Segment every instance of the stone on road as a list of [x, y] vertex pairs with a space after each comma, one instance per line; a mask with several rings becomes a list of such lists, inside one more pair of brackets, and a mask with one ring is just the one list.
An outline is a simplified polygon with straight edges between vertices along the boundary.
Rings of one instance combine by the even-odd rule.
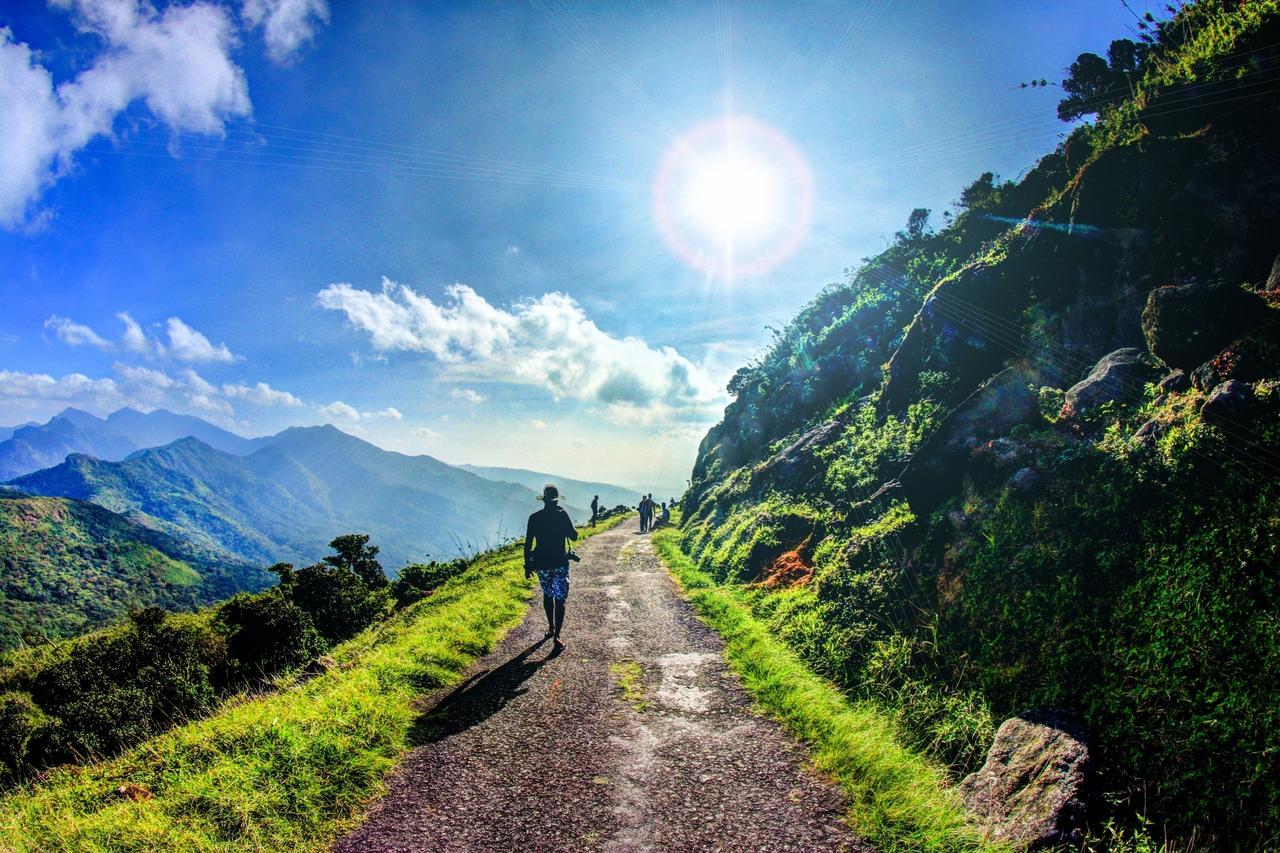
[[749, 850], [812, 851], [870, 849], [844, 825], [845, 802], [839, 789], [807, 768], [805, 751], [759, 713], [723, 660], [721, 639], [697, 619], [654, 553], [651, 541], [628, 524], [588, 539], [579, 550], [583, 561], [573, 565], [564, 636], [567, 647], [557, 655], [542, 638], [546, 623], [539, 603], [491, 655], [476, 663], [465, 682], [423, 713], [416, 747], [391, 776], [388, 793], [372, 807], [364, 823], [334, 846], [337, 851]]

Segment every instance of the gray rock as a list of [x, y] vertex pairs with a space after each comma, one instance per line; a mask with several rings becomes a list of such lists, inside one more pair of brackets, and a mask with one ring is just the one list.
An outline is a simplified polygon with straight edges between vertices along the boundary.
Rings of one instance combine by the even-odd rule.
[[1258, 408], [1252, 384], [1236, 380], [1229, 380], [1216, 386], [1201, 406], [1200, 414], [1207, 421], [1229, 426], [1234, 426], [1251, 419], [1255, 415]]
[[1089, 756], [1082, 729], [1066, 715], [1053, 711], [1041, 713], [1031, 712], [1005, 721], [998, 730], [984, 767], [964, 779], [958, 788], [967, 808], [979, 818], [989, 840], [1027, 848], [1035, 848], [1082, 841], [1086, 810], [1084, 795]]
[[1094, 365], [1088, 376], [1071, 387], [1066, 393], [1065, 402], [1077, 413], [1087, 411], [1113, 400], [1128, 402], [1141, 400], [1145, 383], [1155, 380], [1160, 373], [1148, 362], [1146, 354], [1139, 348], [1124, 348], [1105, 355]]
[[1191, 381], [1186, 372], [1181, 369], [1175, 369], [1161, 379], [1158, 385], [1160, 391], [1165, 393], [1172, 392], [1180, 392], [1188, 390], [1191, 386]]
[[1010, 481], [1010, 488], [1014, 491], [1021, 494], [1029, 494], [1035, 491], [1040, 483], [1040, 475], [1035, 469], [1028, 467], [1024, 467], [1015, 472]]
[[1263, 321], [1267, 315], [1267, 304], [1256, 294], [1231, 285], [1191, 283], [1179, 286], [1163, 286], [1151, 291], [1142, 314], [1143, 332], [1151, 352], [1167, 365], [1190, 370], [1210, 359], [1233, 341]]

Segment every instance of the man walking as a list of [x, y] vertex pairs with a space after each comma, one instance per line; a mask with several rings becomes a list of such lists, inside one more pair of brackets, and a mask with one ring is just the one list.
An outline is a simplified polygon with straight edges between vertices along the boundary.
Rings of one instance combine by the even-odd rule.
[[569, 556], [566, 540], [577, 540], [578, 533], [566, 511], [558, 505], [559, 495], [556, 485], [547, 484], [539, 498], [545, 507], [529, 516], [524, 544], [525, 576], [537, 573], [542, 592], [544, 610], [549, 625], [545, 637], [553, 637], [555, 648], [564, 648], [560, 637], [568, 592]]

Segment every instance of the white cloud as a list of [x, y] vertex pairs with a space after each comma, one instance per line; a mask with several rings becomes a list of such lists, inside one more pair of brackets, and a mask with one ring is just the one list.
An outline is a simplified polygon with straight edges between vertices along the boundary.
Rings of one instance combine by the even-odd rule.
[[120, 340], [120, 347], [126, 351], [134, 354], [151, 356], [159, 353], [157, 349], [158, 345], [150, 340], [137, 322], [126, 312], [121, 312], [116, 315], [125, 326], [125, 330]]
[[318, 29], [329, 22], [329, 10], [326, 0], [244, 0], [241, 13], [246, 22], [252, 27], [262, 26], [269, 58], [280, 64], [286, 64], [293, 60], [302, 47], [314, 38]]
[[280, 405], [293, 407], [302, 406], [302, 401], [291, 393], [273, 388], [265, 382], [259, 382], [252, 386], [241, 384], [222, 384], [222, 393], [228, 398], [244, 400], [261, 405], [274, 406]]
[[548, 428], [547, 422], [541, 419], [535, 419], [530, 420], [530, 426], [535, 429], [540, 430], [544, 430]]
[[132, 354], [155, 358], [167, 357], [176, 361], [231, 363], [241, 360], [224, 344], [213, 345], [205, 335], [194, 329], [177, 317], [169, 317], [166, 324], [168, 343], [148, 336], [139, 323], [127, 312], [119, 312], [116, 317], [126, 326], [120, 338], [115, 344], [102, 337], [90, 327], [56, 315], [50, 316], [45, 322], [45, 327], [53, 330], [60, 340], [72, 346], [91, 345], [104, 349], [115, 349]]
[[236, 43], [236, 30], [227, 11], [211, 1], [169, 6], [162, 11], [137, 0], [53, 0], [52, 5], [70, 11], [80, 31], [99, 37], [103, 48], [89, 67], [70, 80], [55, 84], [52, 76], [26, 44], [15, 42], [12, 30], [0, 27], [0, 111], [5, 117], [6, 132], [0, 135], [0, 225], [14, 230], [49, 213], [32, 210], [42, 192], [73, 168], [75, 153], [97, 137], [110, 137], [115, 119], [132, 103], [143, 102], [154, 117], [174, 131], [221, 136], [226, 119], [250, 115], [251, 107], [244, 72], [229, 56]]
[[477, 404], [486, 400], [486, 397], [473, 389], [469, 388], [454, 388], [450, 390], [450, 396], [456, 399], [462, 400], [469, 403]]
[[0, 410], [16, 415], [47, 416], [65, 406], [84, 408], [103, 414], [125, 405], [145, 411], [161, 408], [200, 415], [228, 426], [233, 425], [234, 410], [231, 401], [245, 401], [262, 405], [302, 405], [293, 394], [272, 388], [265, 383], [240, 383], [215, 386], [189, 367], [175, 374], [145, 366], [119, 363], [113, 365], [116, 377], [93, 379], [77, 372], [58, 378], [49, 375], [0, 371]]
[[52, 315], [44, 322], [44, 327], [53, 331], [60, 340], [71, 346], [89, 345], [104, 349], [111, 348], [111, 343], [97, 334], [94, 330], [87, 326], [56, 315]]
[[429, 439], [434, 439], [443, 438], [442, 434], [426, 426], [419, 426], [412, 429], [411, 433], [416, 436]]
[[92, 379], [80, 373], [72, 373], [56, 379], [48, 374], [37, 374], [0, 370], [0, 399], [17, 402], [44, 401], [48, 400], [66, 403], [83, 403], [112, 405], [119, 397], [119, 391], [115, 382], [110, 378]]
[[318, 407], [317, 411], [323, 416], [337, 419], [354, 423], [378, 419], [390, 419], [398, 421], [403, 420], [403, 414], [393, 406], [377, 411], [360, 411], [342, 401], [335, 401], [325, 406]]
[[168, 354], [176, 360], [194, 362], [216, 362], [227, 363], [235, 361], [237, 357], [223, 343], [215, 346], [204, 335], [190, 327], [177, 317], [170, 317], [167, 322], [167, 331], [169, 342], [167, 349]]
[[704, 418], [725, 402], [721, 388], [706, 372], [670, 347], [655, 348], [636, 337], [619, 338], [602, 331], [567, 294], [554, 293], [517, 303], [506, 310], [493, 306], [470, 287], [458, 283], [447, 289], [447, 301], [441, 305], [409, 288], [384, 278], [380, 292], [362, 290], [345, 283], [330, 284], [317, 294], [321, 307], [342, 311], [353, 326], [369, 335], [372, 346], [379, 351], [401, 350], [425, 353], [453, 367], [455, 375], [541, 386], [555, 396], [598, 404], [609, 418], [620, 422], [646, 418], [649, 422]]

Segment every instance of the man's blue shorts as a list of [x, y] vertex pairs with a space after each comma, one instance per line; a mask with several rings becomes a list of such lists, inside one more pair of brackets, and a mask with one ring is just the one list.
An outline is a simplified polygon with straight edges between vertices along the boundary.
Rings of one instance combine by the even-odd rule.
[[567, 598], [569, 587], [569, 569], [567, 565], [546, 569], [537, 569], [536, 571], [541, 587], [544, 596], [550, 597], [556, 601], [564, 602]]

